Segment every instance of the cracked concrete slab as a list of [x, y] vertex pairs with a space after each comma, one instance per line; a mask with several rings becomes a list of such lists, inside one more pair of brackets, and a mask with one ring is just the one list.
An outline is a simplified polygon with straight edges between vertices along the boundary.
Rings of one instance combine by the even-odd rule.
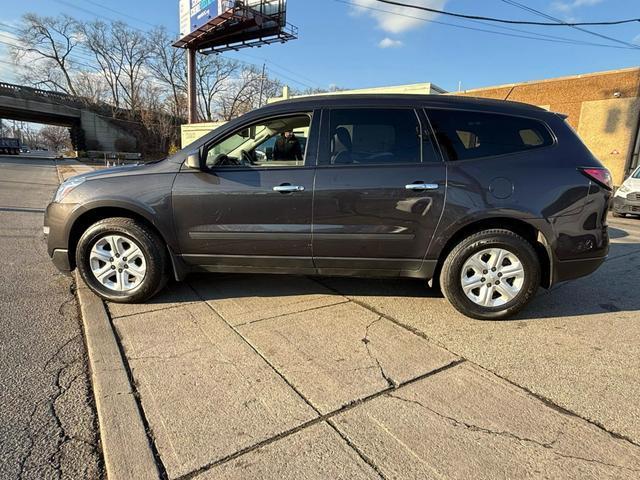
[[111, 302], [107, 303], [111, 318], [116, 318], [151, 312], [180, 306], [186, 303], [191, 303], [200, 300], [195, 292], [185, 283], [171, 283], [156, 296], [144, 303], [140, 304], [121, 304]]
[[324, 415], [345, 405], [442, 367], [458, 358], [362, 307], [350, 302], [280, 317], [238, 327], [238, 331], [271, 363]]
[[278, 316], [310, 310], [329, 305], [345, 302], [345, 298], [332, 292], [314, 281], [304, 277], [273, 275], [231, 275], [218, 277], [191, 277], [189, 282], [202, 298], [212, 307], [230, 324], [235, 326]]
[[497, 478], [634, 479], [640, 475], [640, 448], [576, 417], [562, 413], [547, 406], [524, 391], [475, 366], [464, 364], [379, 397], [337, 416], [330, 421], [373, 462], [386, 478], [412, 478], [493, 479]]
[[379, 475], [366, 463], [347, 444], [333, 428], [322, 422], [244, 455], [197, 476], [198, 480], [213, 480], [276, 479], [286, 480], [331, 479], [357, 480], [364, 479], [380, 479]]
[[203, 302], [180, 307], [116, 319], [114, 323], [120, 336], [156, 446], [170, 478], [175, 478], [201, 468], [236, 452], [296, 427], [318, 416], [254, 350]]
[[614, 228], [610, 259], [591, 276], [563, 284], [549, 292], [543, 290], [515, 320], [496, 322], [475, 321], [458, 314], [444, 298], [438, 297], [419, 282], [346, 279], [324, 279], [320, 280], [345, 295], [393, 318], [420, 332], [437, 344], [559, 405], [631, 439], [640, 445], [640, 403], [632, 400], [640, 396], [640, 334], [640, 297], [637, 293], [637, 273], [640, 269], [640, 221], [631, 219], [610, 221]]

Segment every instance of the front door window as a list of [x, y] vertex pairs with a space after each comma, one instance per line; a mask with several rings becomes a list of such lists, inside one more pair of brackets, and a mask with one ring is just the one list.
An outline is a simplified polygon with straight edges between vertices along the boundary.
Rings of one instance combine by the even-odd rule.
[[311, 121], [311, 114], [297, 114], [292, 116], [278, 117], [261, 121], [243, 128], [221, 141], [209, 147], [206, 156], [206, 165], [210, 168], [228, 167], [267, 168], [284, 168], [304, 166], [306, 147]]

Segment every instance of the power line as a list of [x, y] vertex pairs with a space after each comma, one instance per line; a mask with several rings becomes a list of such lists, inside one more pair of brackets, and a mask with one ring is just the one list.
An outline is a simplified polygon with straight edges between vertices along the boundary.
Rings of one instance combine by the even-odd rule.
[[247, 53], [236, 52], [236, 54], [246, 56], [244, 57], [253, 58], [259, 60], [270, 65], [270, 66], [274, 66], [278, 69], [282, 70], [291, 74], [297, 77], [313, 84], [317, 87], [321, 87], [315, 81], [296, 72], [284, 67], [281, 65], [276, 63], [269, 59], [269, 60], [262, 57], [247, 54]]
[[640, 46], [605, 35], [585, 29], [575, 25], [568, 24], [560, 19], [552, 16], [528, 6], [512, 0], [500, 0], [505, 3], [535, 14], [548, 19], [553, 20], [561, 24], [567, 25], [579, 31], [604, 39], [636, 49], [640, 49]]
[[463, 14], [445, 11], [417, 5], [404, 3], [392, 0], [375, 0], [381, 3], [408, 8], [416, 9], [420, 10], [459, 18], [488, 21], [501, 23], [546, 26], [572, 26], [617, 25], [629, 23], [640, 22], [640, 18], [625, 19], [621, 20], [596, 22], [549, 23], [547, 22], [541, 22], [514, 20]]
[[[68, 57], [76, 60], [79, 58], [85, 61], [93, 62], [96, 60], [93, 52], [89, 49], [78, 43], [77, 43], [72, 47], [73, 55], [68, 55]], [[8, 25], [0, 22], [0, 26], [4, 27], [6, 29], [0, 28], [0, 35], [9, 38], [13, 40], [21, 41], [17, 36], [21, 32], [15, 27], [11, 27]], [[26, 47], [22, 47], [16, 44], [16, 47], [21, 48], [28, 48]]]
[[[92, 69], [96, 71], [101, 71], [94, 65], [90, 65], [86, 63], [82, 62], [71, 56], [67, 56], [71, 63], [75, 63], [76, 65], [83, 66], [87, 68]], [[1, 40], [0, 39], [0, 44], [3, 44], [12, 47], [26, 50], [30, 50], [29, 48], [22, 45], [17, 44]], [[51, 60], [55, 60], [52, 58], [41, 56], [42, 57], [34, 60], [35, 61], [48, 58]], [[0, 36], [7, 37], [1, 33], [0, 32]]]
[[136, 21], [140, 23], [145, 24], [154, 28], [158, 26], [158, 25], [151, 23], [131, 15], [103, 5], [100, 3], [90, 0], [84, 0], [85, 2], [93, 5], [121, 16], [125, 18]]
[[[54, 0], [56, 2], [83, 12], [92, 16], [96, 18], [100, 18], [108, 20], [113, 22], [118, 20], [118, 19], [104, 15], [97, 14], [93, 11], [84, 8], [80, 6], [64, 0]], [[149, 32], [147, 31], [132, 25], [127, 25], [133, 29], [146, 34]]]
[[[333, 0], [337, 2], [361, 8], [397, 16], [408, 18], [425, 22], [448, 26], [461, 29], [476, 31], [515, 38], [520, 38], [561, 44], [594, 46], [606, 48], [625, 49], [630, 49], [632, 48], [607, 44], [601, 44], [565, 38], [564, 37], [546, 38], [548, 35], [541, 35], [534, 32], [528, 32], [528, 35], [511, 34], [488, 29], [484, 29], [446, 22], [418, 17], [414, 15], [404, 14], [357, 3], [345, 0]], [[518, 29], [509, 29], [514, 30], [518, 31]], [[500, 29], [500, 26], [495, 27]]]

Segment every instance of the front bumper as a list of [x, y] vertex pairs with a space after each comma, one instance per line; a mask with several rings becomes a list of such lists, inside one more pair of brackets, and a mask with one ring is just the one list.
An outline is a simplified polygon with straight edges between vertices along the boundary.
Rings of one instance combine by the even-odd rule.
[[66, 273], [71, 271], [71, 268], [69, 258], [68, 250], [64, 249], [57, 249], [53, 251], [51, 257], [52, 261], [56, 268], [62, 272]]
[[638, 198], [636, 193], [632, 193], [625, 197], [619, 196], [615, 196], [613, 199], [613, 212], [620, 214], [636, 214], [640, 215], [640, 199], [636, 199]]
[[68, 227], [68, 221], [70, 214], [77, 205], [73, 204], [50, 203], [47, 208], [45, 214], [43, 230], [47, 240], [47, 247], [48, 253], [56, 267], [63, 272], [68, 272], [72, 270], [71, 261], [69, 257], [69, 249], [68, 240], [69, 236]]

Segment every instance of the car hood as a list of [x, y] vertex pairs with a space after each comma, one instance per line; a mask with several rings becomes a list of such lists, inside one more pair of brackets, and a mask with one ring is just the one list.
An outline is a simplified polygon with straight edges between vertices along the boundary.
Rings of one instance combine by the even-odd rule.
[[71, 178], [87, 180], [93, 180], [117, 177], [123, 176], [142, 175], [160, 173], [170, 173], [179, 169], [179, 165], [178, 165], [165, 161], [151, 163], [130, 165], [97, 170], [77, 175]]
[[635, 192], [640, 191], [640, 178], [632, 178], [630, 177], [622, 184], [626, 187]]

